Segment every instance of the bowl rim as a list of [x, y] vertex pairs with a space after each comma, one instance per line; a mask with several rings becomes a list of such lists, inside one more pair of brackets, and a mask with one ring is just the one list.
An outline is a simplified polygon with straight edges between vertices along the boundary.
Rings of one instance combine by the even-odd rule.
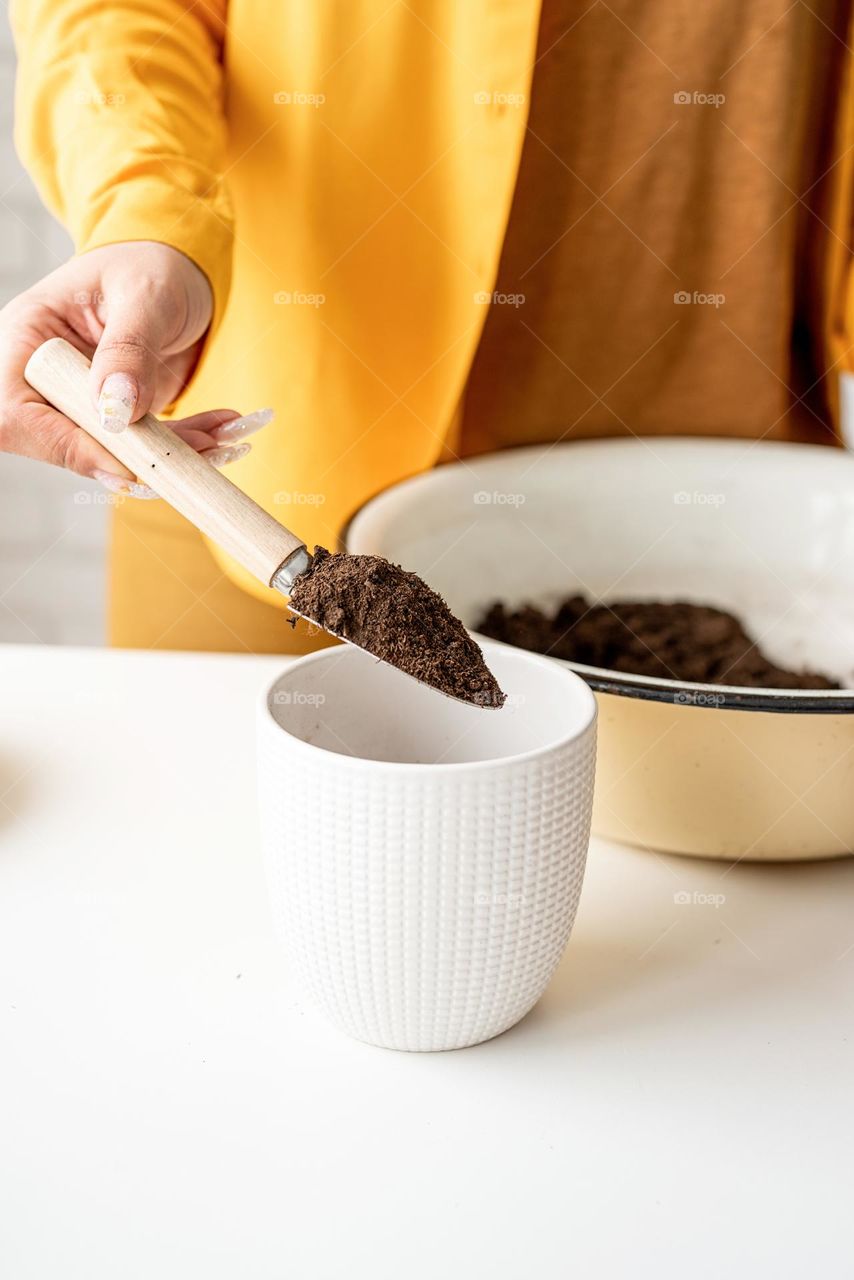
[[[595, 691], [643, 700], [690, 706], [706, 710], [749, 710], [788, 714], [854, 714], [854, 692], [842, 690], [795, 690], [706, 684], [623, 673], [611, 669], [590, 667], [551, 655], [539, 655], [558, 663], [577, 674]], [[478, 643], [507, 644], [472, 630], [472, 635]]]
[[[854, 715], [854, 689], [802, 690], [701, 683], [646, 676], [589, 666], [549, 655], [537, 654], [561, 665], [576, 674], [595, 691], [635, 699], [690, 706], [704, 710], [760, 711], [778, 714]], [[342, 528], [339, 541], [341, 547], [348, 550], [351, 531], [363, 518], [368, 508], [388, 495], [428, 484], [439, 471], [492, 462], [509, 453], [525, 454], [533, 459], [557, 450], [621, 448], [625, 450], [661, 446], [668, 450], [680, 447], [689, 449], [708, 448], [710, 452], [745, 451], [797, 452], [802, 457], [805, 450], [813, 457], [845, 459], [851, 466], [852, 455], [841, 446], [803, 444], [796, 442], [708, 436], [657, 435], [650, 437], [619, 437], [512, 446], [437, 465], [396, 482], [368, 498], [352, 513]], [[506, 644], [468, 628], [478, 644], [491, 643]]]
[[[578, 726], [571, 731], [560, 734], [547, 743], [529, 750], [482, 760], [431, 763], [411, 761], [378, 760], [362, 756], [353, 756], [335, 752], [299, 737], [280, 724], [272, 711], [272, 699], [280, 681], [296, 668], [327, 661], [334, 656], [346, 661], [351, 652], [366, 653], [355, 645], [346, 644], [328, 647], [296, 657], [268, 683], [262, 688], [257, 701], [259, 731], [265, 734], [275, 734], [278, 740], [286, 738], [291, 748], [301, 754], [308, 753], [316, 759], [318, 754], [330, 759], [330, 768], [340, 761], [342, 767], [376, 771], [389, 770], [397, 772], [429, 771], [430, 776], [445, 773], [478, 772], [528, 764], [582, 742], [591, 732], [595, 733], [599, 714], [598, 703], [588, 683], [570, 671], [564, 673], [579, 685], [576, 696], [582, 697], [585, 704]], [[550, 671], [555, 670], [553, 661], [544, 656], [484, 637], [483, 645], [508, 649], [532, 665], [543, 665]], [[501, 714], [501, 709], [473, 708], [481, 710], [483, 714]]]

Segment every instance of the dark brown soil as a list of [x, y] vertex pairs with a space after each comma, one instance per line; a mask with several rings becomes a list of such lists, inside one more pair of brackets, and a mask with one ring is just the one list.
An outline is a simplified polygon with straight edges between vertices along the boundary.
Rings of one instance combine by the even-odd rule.
[[567, 597], [552, 614], [527, 605], [513, 612], [500, 603], [494, 604], [474, 627], [486, 636], [526, 649], [583, 664], [628, 673], [683, 681], [751, 687], [797, 689], [833, 689], [841, 686], [828, 676], [808, 671], [797, 672], [776, 666], [752, 640], [737, 617], [714, 607], [686, 603], [618, 602], [607, 605], [590, 603], [581, 595]]
[[334, 554], [316, 546], [310, 568], [295, 581], [290, 600], [296, 611], [334, 634], [347, 639], [416, 678], [449, 695], [482, 707], [502, 707], [506, 697], [486, 665], [480, 649], [440, 596], [415, 574], [376, 556]]

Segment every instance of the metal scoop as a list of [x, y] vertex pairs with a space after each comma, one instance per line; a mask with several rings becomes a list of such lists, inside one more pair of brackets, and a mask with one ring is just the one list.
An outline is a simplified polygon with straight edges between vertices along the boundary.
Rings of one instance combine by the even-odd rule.
[[[119, 461], [264, 584], [289, 597], [295, 579], [311, 566], [312, 559], [303, 541], [277, 521], [194, 450], [167, 425], [150, 414], [118, 433], [103, 430], [91, 394], [88, 359], [63, 338], [52, 338], [35, 350], [25, 367], [25, 380], [50, 404], [94, 438]], [[353, 641], [306, 617], [307, 621], [357, 648]], [[469, 706], [491, 705], [454, 697]], [[427, 687], [453, 697], [430, 683]], [[305, 616], [289, 606], [292, 614]]]

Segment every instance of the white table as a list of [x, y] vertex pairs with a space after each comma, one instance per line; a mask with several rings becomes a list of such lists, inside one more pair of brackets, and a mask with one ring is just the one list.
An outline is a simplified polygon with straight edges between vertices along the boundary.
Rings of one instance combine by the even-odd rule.
[[852, 1273], [854, 861], [784, 867], [719, 865], [594, 844], [575, 932], [561, 967], [539, 1008], [513, 1031], [480, 1048], [438, 1055], [404, 1055], [349, 1042], [303, 1005], [275, 948], [263, 881], [254, 804], [253, 725], [256, 695], [284, 660], [23, 648], [0, 649], [0, 1275], [6, 1280], [439, 1280], [553, 1280], [558, 1277], [848, 1278]]

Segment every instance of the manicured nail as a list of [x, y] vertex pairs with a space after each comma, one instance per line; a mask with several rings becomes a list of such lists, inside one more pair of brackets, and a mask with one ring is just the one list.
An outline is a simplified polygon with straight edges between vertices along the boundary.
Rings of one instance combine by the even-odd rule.
[[213, 429], [210, 433], [218, 443], [227, 444], [233, 443], [255, 433], [266, 425], [272, 420], [274, 413], [272, 409], [266, 408], [249, 413]]
[[128, 426], [136, 403], [137, 393], [136, 385], [128, 375], [121, 373], [112, 373], [105, 378], [101, 388], [98, 404], [100, 424], [102, 429], [112, 432], [120, 432]]
[[156, 499], [160, 496], [147, 485], [125, 479], [112, 473], [96, 470], [91, 474], [101, 485], [114, 494], [146, 500]]
[[251, 447], [248, 443], [205, 450], [199, 454], [217, 468], [223, 467], [244, 457], [250, 452]]

